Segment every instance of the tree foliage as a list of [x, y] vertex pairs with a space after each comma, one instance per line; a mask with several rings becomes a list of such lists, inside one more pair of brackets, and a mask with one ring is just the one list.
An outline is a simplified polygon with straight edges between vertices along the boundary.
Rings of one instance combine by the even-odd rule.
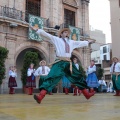
[[5, 79], [5, 75], [6, 71], [5, 66], [5, 60], [7, 59], [8, 53], [9, 51], [5, 48], [0, 46], [0, 86], [2, 84], [2, 80]]
[[104, 68], [103, 70], [100, 66], [98, 69], [97, 67], [96, 74], [99, 81], [103, 76], [104, 72]]

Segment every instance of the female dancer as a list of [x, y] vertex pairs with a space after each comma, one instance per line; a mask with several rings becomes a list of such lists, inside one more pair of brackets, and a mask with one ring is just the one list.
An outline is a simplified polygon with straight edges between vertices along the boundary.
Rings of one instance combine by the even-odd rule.
[[68, 95], [69, 93], [69, 89], [71, 85], [70, 81], [64, 76], [62, 79], [62, 84], [65, 94]]
[[28, 89], [29, 90], [28, 95], [32, 95], [33, 91], [33, 88], [37, 87], [36, 86], [36, 82], [34, 74], [35, 70], [34, 68], [34, 64], [32, 63], [31, 62], [29, 69], [28, 67], [27, 76], [28, 76], [27, 79], [26, 86]]
[[88, 75], [86, 80], [87, 84], [91, 89], [90, 92], [91, 92], [95, 89], [93, 88], [97, 88], [99, 85], [99, 84], [95, 71], [96, 73], [96, 68], [94, 60], [91, 60], [91, 65], [88, 67], [87, 72]]
[[15, 94], [14, 87], [17, 87], [16, 79], [15, 78], [17, 77], [16, 68], [15, 66], [11, 66], [9, 70], [9, 79], [8, 86], [10, 89], [9, 90], [9, 94]]
[[113, 63], [110, 69], [110, 74], [111, 72], [112, 76], [113, 87], [116, 92], [117, 93], [113, 96], [120, 96], [120, 63], [118, 58], [116, 57], [113, 58]]

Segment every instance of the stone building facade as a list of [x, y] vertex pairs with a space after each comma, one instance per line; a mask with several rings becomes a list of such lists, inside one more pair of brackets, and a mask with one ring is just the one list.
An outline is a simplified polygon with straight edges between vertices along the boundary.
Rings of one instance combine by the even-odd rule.
[[[28, 22], [27, 17], [29, 13], [35, 15], [45, 18], [44, 29], [46, 31], [52, 34], [57, 35], [58, 31], [55, 27], [57, 25], [61, 27], [61, 28], [66, 27], [66, 23], [71, 25], [82, 29], [81, 37], [81, 38], [85, 39], [86, 38], [82, 37], [84, 34], [89, 34], [89, 0], [1, 0], [0, 5], [0, 46], [2, 46], [8, 49], [9, 51], [8, 58], [6, 61], [6, 78], [3, 82], [1, 89], [3, 93], [7, 93], [8, 89], [7, 84], [8, 78], [8, 74], [9, 66], [14, 65], [18, 66], [17, 67], [17, 71], [18, 75], [17, 80], [18, 85], [17, 89], [21, 89], [22, 88], [21, 75], [21, 69], [23, 64], [23, 60], [25, 52], [29, 50], [32, 51], [36, 50], [39, 54], [39, 60], [43, 59], [47, 61], [47, 65], [55, 60], [55, 50], [53, 45], [49, 42], [44, 42], [32, 41], [28, 39]], [[85, 48], [75, 49], [73, 52], [73, 56], [76, 56], [81, 64], [86, 68], [89, 64], [90, 58], [90, 47]]]
[[120, 26], [119, 28], [120, 24], [120, 0], [109, 0], [110, 2], [110, 10], [111, 20], [110, 25], [111, 23], [111, 28], [112, 42], [112, 52], [113, 58], [115, 56], [119, 58], [120, 58], [120, 52], [119, 54], [120, 48], [119, 44], [120, 42]]

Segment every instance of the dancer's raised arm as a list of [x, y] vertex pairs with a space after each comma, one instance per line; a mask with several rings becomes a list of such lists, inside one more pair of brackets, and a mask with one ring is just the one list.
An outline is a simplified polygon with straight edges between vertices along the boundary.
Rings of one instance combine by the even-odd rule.
[[31, 29], [35, 31], [36, 31], [36, 33], [47, 40], [51, 40], [52, 42], [56, 42], [55, 41], [58, 37], [52, 35], [48, 33], [41, 29], [37, 29], [32, 26], [30, 26]]

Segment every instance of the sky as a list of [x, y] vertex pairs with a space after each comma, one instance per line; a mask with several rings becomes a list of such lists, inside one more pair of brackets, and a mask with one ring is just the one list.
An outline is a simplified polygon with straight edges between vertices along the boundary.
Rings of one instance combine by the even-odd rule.
[[104, 34], [105, 33], [106, 35], [106, 43], [111, 43], [111, 34], [110, 19], [110, 5], [109, 0], [90, 0], [89, 9], [89, 18], [90, 16], [89, 21], [91, 26], [95, 29], [102, 30]]

